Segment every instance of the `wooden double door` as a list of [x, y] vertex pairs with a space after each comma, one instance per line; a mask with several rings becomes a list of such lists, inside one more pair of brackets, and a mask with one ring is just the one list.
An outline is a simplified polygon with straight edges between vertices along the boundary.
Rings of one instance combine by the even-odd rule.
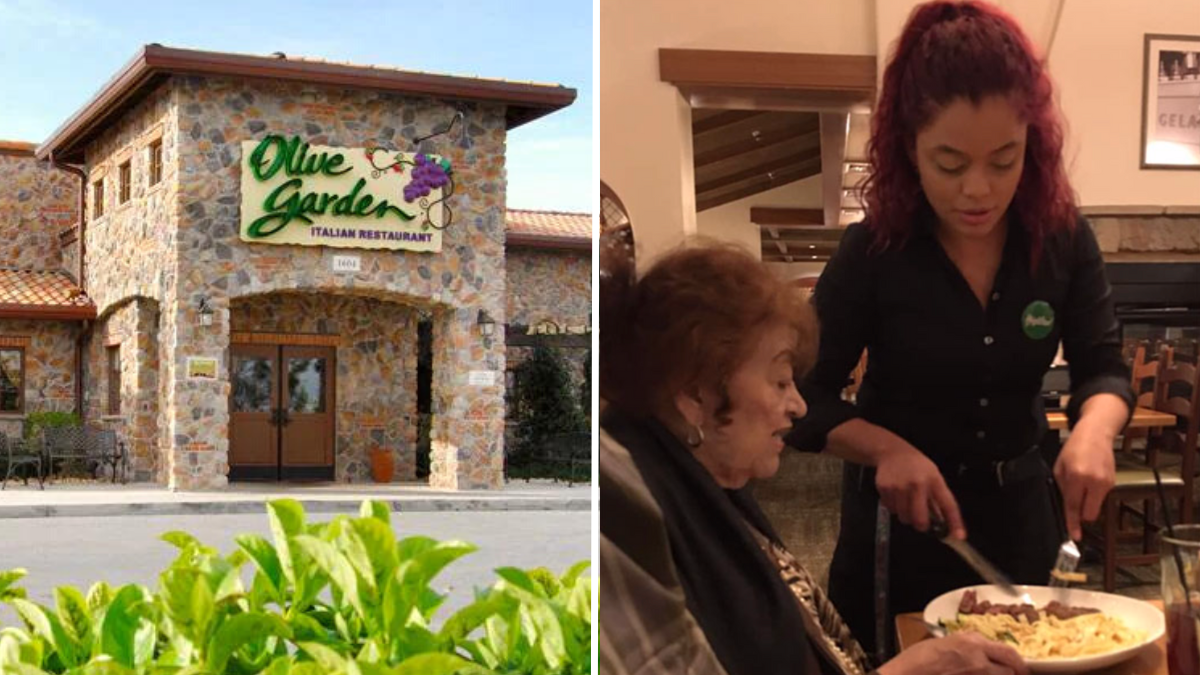
[[230, 445], [230, 481], [333, 481], [335, 476], [335, 384], [336, 370], [335, 349], [331, 347], [264, 344], [232, 344], [231, 350]]

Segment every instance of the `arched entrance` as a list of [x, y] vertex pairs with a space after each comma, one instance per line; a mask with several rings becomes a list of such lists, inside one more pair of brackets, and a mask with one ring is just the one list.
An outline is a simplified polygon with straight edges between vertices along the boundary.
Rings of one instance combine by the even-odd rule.
[[234, 298], [230, 311], [229, 372], [229, 480], [366, 482], [372, 480], [370, 454], [376, 450], [388, 453], [394, 461], [396, 481], [417, 480], [418, 408], [418, 325], [422, 313], [416, 305], [391, 296], [295, 291], [286, 291]]

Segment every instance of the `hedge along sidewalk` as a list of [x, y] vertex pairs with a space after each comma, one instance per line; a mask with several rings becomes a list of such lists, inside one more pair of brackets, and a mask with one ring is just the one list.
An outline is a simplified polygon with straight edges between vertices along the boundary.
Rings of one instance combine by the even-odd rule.
[[311, 513], [355, 513], [364, 499], [387, 503], [395, 512], [466, 511], [589, 511], [593, 505], [591, 485], [568, 486], [549, 482], [515, 480], [499, 490], [445, 491], [418, 484], [376, 485], [326, 485], [234, 484], [222, 490], [173, 492], [155, 484], [127, 484], [47, 485], [45, 490], [10, 483], [8, 489], [0, 493], [0, 518], [89, 517], [143, 515], [260, 514], [267, 500], [286, 498], [297, 500]]

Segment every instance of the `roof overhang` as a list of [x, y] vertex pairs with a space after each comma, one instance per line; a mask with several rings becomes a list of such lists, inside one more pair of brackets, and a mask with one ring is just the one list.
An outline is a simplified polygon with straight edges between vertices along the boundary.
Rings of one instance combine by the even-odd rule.
[[58, 320], [78, 321], [95, 319], [97, 315], [97, 310], [95, 306], [80, 307], [76, 306], [68, 307], [14, 304], [0, 304], [0, 319]]
[[568, 237], [513, 233], [508, 233], [506, 237], [506, 246], [515, 247], [567, 250], [583, 250], [590, 251], [592, 246], [591, 238]]
[[344, 64], [172, 48], [152, 44], [146, 46], [129, 62], [83, 107], [54, 132], [35, 152], [38, 159], [54, 158], [58, 162], [83, 163], [83, 150], [89, 141], [172, 75], [224, 76], [310, 83], [460, 100], [505, 104], [507, 128], [511, 129], [570, 105], [576, 99], [576, 91], [568, 87], [434, 74]]
[[17, 141], [12, 141], [0, 140], [0, 155], [7, 155], [23, 157], [33, 157], [36, 148], [36, 144]]

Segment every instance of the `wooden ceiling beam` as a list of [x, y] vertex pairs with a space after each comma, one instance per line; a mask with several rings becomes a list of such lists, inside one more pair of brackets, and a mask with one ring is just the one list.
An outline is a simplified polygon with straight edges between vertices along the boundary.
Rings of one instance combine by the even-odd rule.
[[846, 228], [802, 227], [770, 226], [763, 226], [764, 231], [768, 229], [774, 233], [772, 238], [791, 242], [820, 243], [836, 245], [841, 239]]
[[697, 194], [697, 201], [696, 210], [699, 212], [753, 195], [766, 190], [780, 187], [819, 174], [819, 161], [803, 165], [800, 169], [791, 169], [776, 173], [773, 179], [763, 176], [739, 189], [715, 194], [709, 193]]
[[659, 48], [660, 79], [681, 88], [692, 86], [766, 89], [791, 92], [817, 91], [855, 92], [865, 97], [874, 95], [877, 75], [876, 57], [865, 55], [841, 55], [665, 48]]
[[746, 180], [776, 172], [781, 172], [791, 168], [798, 168], [813, 161], [820, 162], [820, 151], [810, 151], [794, 154], [761, 164], [757, 165], [701, 183], [697, 183], [696, 190], [698, 194], [722, 189]]
[[824, 219], [823, 209], [818, 208], [790, 208], [768, 207], [752, 207], [750, 212], [751, 222], [761, 225], [786, 225], [819, 226], [823, 225]]
[[722, 110], [706, 117], [694, 120], [692, 126], [693, 135], [699, 135], [719, 130], [750, 119], [765, 117], [771, 113], [764, 111], [738, 110]]
[[695, 155], [694, 166], [699, 170], [710, 164], [759, 150], [774, 145], [791, 141], [801, 141], [819, 148], [820, 136], [818, 124], [805, 124], [794, 127], [777, 129], [749, 136], [744, 139]]

